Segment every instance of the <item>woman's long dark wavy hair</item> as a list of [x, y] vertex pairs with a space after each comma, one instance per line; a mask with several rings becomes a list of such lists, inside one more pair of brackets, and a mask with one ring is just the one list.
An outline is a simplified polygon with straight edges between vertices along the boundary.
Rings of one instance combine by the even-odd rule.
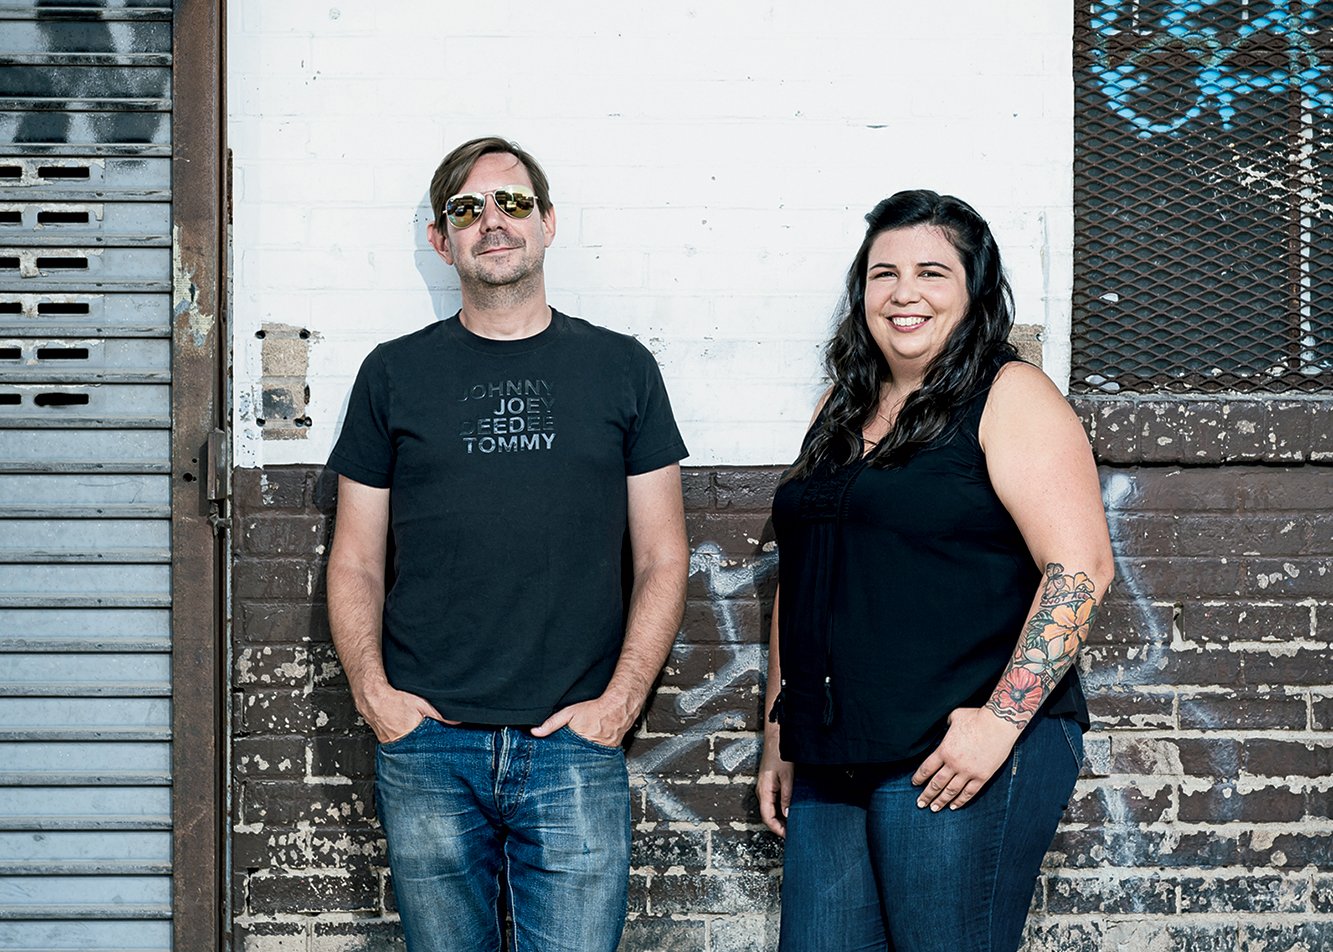
[[877, 410], [883, 385], [891, 380], [890, 368], [868, 329], [865, 308], [866, 273], [871, 245], [882, 232], [904, 227], [933, 226], [942, 230], [957, 251], [965, 270], [968, 301], [966, 312], [924, 374], [922, 385], [905, 400], [892, 429], [868, 456], [868, 464], [882, 468], [899, 464], [946, 433], [956, 410], [982, 388], [988, 370], [1001, 355], [1017, 356], [1007, 339], [1014, 322], [1012, 292], [1003, 272], [999, 251], [987, 223], [971, 206], [957, 198], [926, 190], [901, 191], [880, 202], [868, 213], [866, 234], [847, 275], [845, 297], [838, 307], [841, 319], [825, 349], [824, 368], [833, 385], [826, 405], [811, 428], [805, 446], [785, 478], [804, 478], [822, 464], [844, 465], [858, 459], [863, 453], [862, 431]]

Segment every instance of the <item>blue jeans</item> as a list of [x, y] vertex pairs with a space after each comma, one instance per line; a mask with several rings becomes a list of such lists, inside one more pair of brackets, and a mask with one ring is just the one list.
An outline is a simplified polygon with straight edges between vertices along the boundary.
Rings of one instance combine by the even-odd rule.
[[935, 813], [915, 806], [920, 789], [909, 784], [913, 771], [873, 767], [846, 769], [797, 766], [787, 825], [779, 948], [784, 952], [887, 952], [1011, 952], [1018, 949], [1039, 868], [1074, 786], [1084, 754], [1079, 725], [1065, 718], [1046, 717], [1033, 722], [987, 786], [966, 807]]
[[630, 806], [624, 751], [587, 741], [567, 728], [540, 740], [521, 728], [453, 727], [428, 719], [403, 738], [379, 746], [376, 756], [376, 793], [379, 816], [386, 834], [394, 889], [409, 952], [495, 952], [501, 948], [503, 925], [500, 901], [502, 882], [507, 883], [514, 934], [513, 952], [614, 952], [626, 917], [629, 860]]

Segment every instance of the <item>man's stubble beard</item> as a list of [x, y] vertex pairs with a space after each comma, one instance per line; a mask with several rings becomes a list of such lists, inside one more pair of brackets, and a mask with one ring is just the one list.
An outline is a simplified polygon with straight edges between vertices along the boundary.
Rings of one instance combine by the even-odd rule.
[[538, 260], [518, 269], [518, 273], [511, 276], [502, 274], [491, 276], [478, 272], [464, 276], [460, 273], [460, 283], [477, 306], [490, 310], [500, 310], [516, 308], [531, 301], [542, 293], [542, 271], [544, 259], [544, 254]]

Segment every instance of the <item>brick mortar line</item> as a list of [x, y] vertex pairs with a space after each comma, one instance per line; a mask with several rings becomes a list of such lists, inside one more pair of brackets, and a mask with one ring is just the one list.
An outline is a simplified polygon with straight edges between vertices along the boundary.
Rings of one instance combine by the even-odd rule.
[[[336, 878], [351, 879], [362, 871], [351, 870], [345, 865], [333, 865], [322, 867], [264, 867], [244, 873], [248, 879], [279, 880], [286, 879], [303, 880], [329, 876], [334, 873]], [[380, 866], [368, 864], [363, 871], [378, 874], [388, 871], [388, 865]]]
[[323, 924], [341, 924], [349, 922], [366, 923], [388, 922], [397, 923], [399, 919], [398, 913], [381, 913], [369, 915], [345, 911], [334, 912], [327, 911], [316, 913], [278, 913], [264, 914], [248, 913], [234, 917], [234, 923], [243, 926], [257, 924], [286, 924], [308, 926]]
[[[1321, 774], [1276, 776], [1257, 774], [1239, 774], [1233, 777], [1224, 777], [1213, 774], [1165, 775], [1155, 774], [1126, 774], [1086, 776], [1079, 777], [1077, 790], [1085, 794], [1108, 789], [1132, 788], [1145, 792], [1148, 787], [1164, 788], [1189, 796], [1196, 796], [1210, 792], [1206, 789], [1195, 790], [1185, 789], [1190, 783], [1207, 782], [1213, 784], [1241, 781], [1273, 781], [1257, 785], [1256, 789], [1232, 793], [1237, 802], [1254, 793], [1286, 789], [1297, 795], [1328, 792], [1333, 781]], [[1290, 782], [1293, 777], [1302, 782], [1298, 784]]]
[[[1061, 821], [1061, 829], [1073, 832], [1110, 828], [1117, 829], [1132, 829], [1142, 832], [1187, 834], [1204, 833], [1220, 834], [1250, 832], [1274, 837], [1289, 834], [1302, 834], [1307, 841], [1333, 834], [1333, 822], [1316, 823], [1311, 820], [1266, 822], [1262, 821], [1227, 821], [1219, 823], [1174, 820], [1168, 821], [1152, 820], [1145, 822], [1099, 822]], [[1158, 865], [1146, 867], [1115, 866], [1111, 868], [1176, 868]], [[1298, 871], [1305, 869], [1311, 864], [1293, 868]], [[1248, 868], [1275, 868], [1286, 869], [1291, 867], [1265, 867]]]
[[[1197, 878], [1230, 882], [1252, 879], [1258, 876], [1265, 875], [1288, 882], [1295, 882], [1311, 886], [1317, 878], [1329, 875], [1317, 867], [1307, 873], [1305, 867], [1285, 875], [1278, 872], [1252, 871], [1244, 875], [1228, 874], [1229, 869], [1252, 869], [1243, 867], [1196, 867], [1192, 868], [1176, 867], [1145, 867], [1144, 871], [1151, 877], [1167, 882], [1185, 878]], [[1092, 881], [1102, 879], [1124, 880], [1144, 877], [1135, 874], [1133, 867], [1108, 867], [1103, 870], [1071, 869], [1054, 869], [1043, 872], [1043, 876], [1049, 883], [1063, 879]], [[1118, 870], [1127, 870], [1123, 875], [1117, 874]]]
[[[1130, 685], [1123, 691], [1089, 692], [1087, 696], [1089, 701], [1105, 698], [1130, 697], [1134, 695], [1165, 695], [1178, 694], [1183, 690], [1188, 694], [1181, 700], [1227, 699], [1239, 701], [1270, 699], [1291, 699], [1298, 698], [1311, 691], [1325, 691], [1329, 686], [1321, 684], [1281, 686], [1284, 691], [1290, 690], [1298, 693], [1291, 694], [1259, 691], [1242, 687], [1239, 692], [1235, 686], [1212, 683], [1190, 684], [1145, 683]], [[1190, 689], [1209, 689], [1203, 693], [1189, 693]], [[1239, 730], [1230, 728], [1215, 728], [1214, 731]]]
[[[1235, 929], [1242, 929], [1249, 925], [1288, 925], [1293, 917], [1304, 921], [1333, 923], [1333, 914], [1322, 912], [1251, 912], [1244, 910], [1233, 910], [1228, 913], [1179, 911], [1150, 913], [1101, 913], [1091, 912], [1081, 913], [1040, 913], [1042, 919], [1059, 921], [1068, 920], [1086, 921], [1090, 919], [1108, 924], [1120, 924], [1130, 922], [1149, 924], [1161, 923], [1167, 925], [1179, 919], [1188, 919], [1191, 925], [1216, 924]], [[1239, 916], [1245, 917], [1240, 921], [1236, 921]]]
[[[1259, 651], [1278, 657], [1292, 657], [1302, 650], [1317, 650], [1329, 648], [1330, 642], [1310, 639], [1295, 638], [1287, 641], [1254, 641], [1234, 640], [1218, 642], [1185, 639], [1180, 644], [1161, 642], [1156, 643], [1174, 649], [1186, 648], [1209, 651], [1226, 650], [1234, 653]], [[1128, 648], [1142, 647], [1142, 645], [1123, 643], [1114, 643]], [[1098, 648], [1105, 643], [1097, 642]], [[1210, 646], [1205, 648], [1200, 645]]]
[[[1183, 509], [1179, 507], [1157, 507], [1153, 505], [1133, 505], [1133, 507], [1112, 509], [1116, 516], [1170, 516], [1173, 520], [1188, 519], [1224, 520], [1238, 515], [1283, 517], [1298, 516], [1315, 521], [1325, 512], [1308, 507], [1302, 509], [1258, 507], [1252, 503], [1244, 506], [1245, 500], [1238, 497], [1231, 502], [1238, 508], [1204, 507], [1200, 509]], [[1121, 473], [1127, 467], [1109, 467]], [[1318, 475], [1325, 478], [1328, 474], [1321, 471]], [[1273, 469], [1268, 464], [1263, 469]], [[1225, 467], [1211, 467], [1215, 469]]]
[[[1184, 790], [1185, 785], [1192, 782], [1207, 781], [1213, 783], [1235, 781], [1273, 781], [1259, 785], [1254, 791], [1234, 794], [1242, 797], [1258, 790], [1281, 789], [1280, 784], [1295, 778], [1306, 782], [1301, 784], [1304, 789], [1291, 792], [1322, 792], [1333, 784], [1333, 778], [1325, 774], [1309, 775], [1290, 774], [1279, 777], [1261, 774], [1241, 774], [1234, 778], [1220, 778], [1215, 775], [1175, 775], [1165, 776], [1161, 774], [1122, 774], [1100, 775], [1093, 777], [1079, 777], [1078, 783], [1087, 787], [1077, 787], [1088, 792], [1103, 789], [1108, 786], [1154, 786], [1176, 789], [1188, 795], [1209, 791], [1203, 790], [1198, 791]], [[1137, 778], [1143, 778], [1152, 782], [1142, 785], [1132, 782]]]

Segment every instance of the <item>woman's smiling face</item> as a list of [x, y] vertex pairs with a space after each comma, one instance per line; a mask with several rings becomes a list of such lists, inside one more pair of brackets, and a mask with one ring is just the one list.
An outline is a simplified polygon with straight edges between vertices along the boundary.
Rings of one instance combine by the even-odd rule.
[[874, 239], [867, 259], [865, 311], [869, 331], [896, 376], [919, 376], [944, 347], [950, 335], [966, 315], [969, 303], [966, 274], [962, 261], [947, 233], [936, 226], [920, 225], [887, 230]]

